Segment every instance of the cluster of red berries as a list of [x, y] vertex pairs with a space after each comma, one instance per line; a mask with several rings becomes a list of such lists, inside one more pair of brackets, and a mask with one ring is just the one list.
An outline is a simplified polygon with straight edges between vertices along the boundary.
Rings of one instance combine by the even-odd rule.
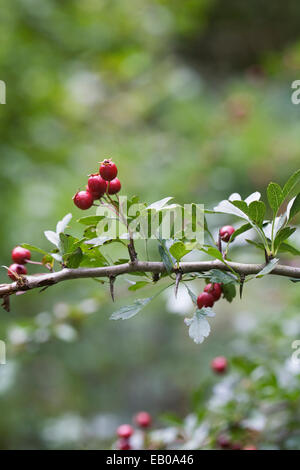
[[213, 307], [214, 303], [219, 300], [222, 294], [222, 285], [219, 283], [208, 283], [204, 289], [204, 292], [199, 295], [197, 299], [197, 304], [199, 309], [201, 309], [204, 307]]
[[232, 442], [230, 438], [226, 435], [221, 434], [217, 439], [217, 446], [224, 450], [257, 450], [257, 447], [251, 444], [246, 445], [244, 446], [239, 442]]
[[89, 176], [88, 183], [86, 189], [82, 191], [78, 191], [73, 198], [74, 203], [79, 209], [83, 210], [87, 210], [93, 205], [95, 200], [101, 199], [105, 194], [112, 195], [116, 194], [120, 191], [121, 187], [121, 181], [117, 178], [118, 170], [116, 164], [109, 159], [105, 159], [101, 164], [99, 169], [99, 173], [92, 174]]
[[18, 280], [18, 275], [25, 275], [27, 274], [27, 270], [25, 266], [25, 265], [31, 258], [31, 252], [28, 250], [19, 246], [16, 246], [12, 251], [12, 259], [14, 263], [8, 268], [8, 276], [14, 281]]
[[[131, 425], [127, 424], [122, 424], [124, 425], [119, 426], [117, 430], [117, 435], [119, 439], [117, 445], [119, 450], [132, 450], [130, 439], [134, 433], [134, 429]], [[141, 411], [134, 417], [134, 421], [137, 426], [142, 429], [146, 429], [150, 427], [152, 423], [151, 415], [147, 412]]]
[[[197, 299], [197, 304], [199, 309], [206, 307], [213, 307], [214, 303], [219, 300], [222, 294], [222, 285], [219, 283], [210, 283], [206, 285], [203, 293], [200, 294]], [[230, 238], [235, 231], [235, 229], [231, 226], [223, 226], [219, 232], [221, 241], [228, 242]]]

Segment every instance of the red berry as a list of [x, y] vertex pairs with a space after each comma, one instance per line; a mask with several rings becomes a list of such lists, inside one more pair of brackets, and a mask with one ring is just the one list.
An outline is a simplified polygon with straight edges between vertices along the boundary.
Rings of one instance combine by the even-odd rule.
[[93, 174], [89, 176], [88, 183], [88, 188], [89, 192], [91, 192], [94, 198], [95, 199], [99, 199], [105, 194], [107, 186], [107, 182], [98, 174]]
[[121, 188], [121, 184], [118, 178], [116, 178], [114, 179], [108, 183], [108, 194], [112, 195], [117, 193], [119, 192]]
[[221, 374], [225, 372], [228, 366], [228, 363], [226, 358], [222, 356], [221, 356], [214, 358], [211, 363], [211, 367], [214, 372], [218, 374]]
[[228, 242], [231, 236], [235, 231], [234, 227], [230, 226], [223, 226], [220, 230], [220, 236], [223, 242]]
[[112, 159], [106, 159], [101, 163], [100, 167], [99, 172], [102, 178], [107, 181], [110, 181], [116, 178], [118, 172], [117, 167], [111, 160]]
[[210, 293], [214, 298], [215, 301], [218, 301], [220, 298], [222, 293], [222, 289], [221, 284], [217, 283], [211, 284], [213, 283], [208, 283], [204, 289], [204, 292]]
[[134, 419], [137, 425], [143, 428], [146, 428], [150, 426], [152, 422], [152, 420], [151, 415], [147, 412], [142, 411], [137, 414]]
[[73, 200], [76, 206], [79, 208], [83, 210], [87, 210], [88, 209], [93, 205], [94, 199], [92, 193], [89, 191], [86, 190], [84, 191], [77, 192], [73, 198]]
[[238, 442], [236, 442], [232, 444], [231, 449], [232, 450], [241, 450], [242, 448], [241, 444]]
[[8, 272], [8, 276], [14, 281], [18, 280], [14, 273], [16, 273], [19, 275], [25, 275], [27, 274], [27, 270], [25, 266], [21, 264], [19, 264], [13, 263], [9, 268]]
[[257, 448], [253, 445], [248, 445], [244, 447], [243, 446], [243, 450], [257, 450]]
[[118, 449], [121, 450], [131, 450], [131, 446], [128, 440], [129, 439], [124, 439], [119, 439], [117, 445]]
[[16, 246], [12, 251], [12, 260], [16, 263], [20, 264], [24, 264], [29, 260], [31, 259], [31, 252], [28, 250], [19, 246]]
[[198, 296], [197, 301], [198, 308], [201, 309], [204, 307], [212, 307], [214, 304], [214, 298], [212, 294], [205, 292], [203, 292]]
[[218, 446], [224, 449], [226, 449], [230, 447], [231, 446], [231, 442], [229, 438], [228, 437], [224, 435], [220, 435], [217, 439], [217, 442]]
[[132, 436], [132, 435], [134, 431], [131, 425], [126, 424], [122, 424], [124, 425], [119, 426], [117, 430], [117, 434], [120, 438], [124, 438], [127, 439]]

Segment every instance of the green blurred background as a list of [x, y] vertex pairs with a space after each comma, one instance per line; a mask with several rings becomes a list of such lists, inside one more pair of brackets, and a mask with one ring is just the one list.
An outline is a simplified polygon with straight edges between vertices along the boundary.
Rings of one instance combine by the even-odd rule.
[[[211, 206], [234, 191], [246, 196], [255, 190], [264, 191], [268, 181], [284, 182], [299, 165], [300, 109], [291, 103], [291, 82], [300, 78], [300, 4], [295, 0], [268, 3], [258, 0], [248, 3], [235, 0], [176, 0], [84, 0], [9, 0], [1, 10], [0, 78], [7, 86], [7, 104], [0, 106], [1, 131], [0, 150], [1, 230], [0, 235], [1, 265], [10, 265], [10, 252], [14, 245], [25, 242], [49, 249], [43, 231], [55, 228], [56, 222], [69, 212], [73, 212], [73, 226], [81, 214], [73, 205], [72, 196], [104, 157], [111, 156], [117, 162], [124, 195], [138, 194], [147, 203], [172, 195], [180, 203], [198, 202]], [[289, 301], [298, 306], [297, 286], [282, 280], [266, 279], [249, 286], [242, 301], [219, 304], [212, 334], [202, 346], [196, 346], [189, 338], [182, 318], [191, 308], [183, 294], [175, 308], [171, 291], [134, 319], [127, 322], [109, 322], [109, 316], [113, 309], [107, 289], [90, 280], [65, 283], [43, 293], [33, 292], [12, 299], [12, 313], [1, 311], [0, 337], [8, 343], [7, 366], [0, 366], [0, 391], [1, 397], [0, 448], [107, 447], [117, 425], [140, 409], [146, 409], [157, 416], [164, 412], [174, 412], [182, 416], [189, 411], [191, 393], [210, 377], [208, 361], [217, 354], [230, 354], [236, 318], [244, 312], [259, 316], [271, 315]], [[126, 283], [117, 281], [117, 307], [131, 302]], [[238, 259], [254, 260], [250, 250]], [[1, 282], [6, 282], [6, 271], [2, 269]]]

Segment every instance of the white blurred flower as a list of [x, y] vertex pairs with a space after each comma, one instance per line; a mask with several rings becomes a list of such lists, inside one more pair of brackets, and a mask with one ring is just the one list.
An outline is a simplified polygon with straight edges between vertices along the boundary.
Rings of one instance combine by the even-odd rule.
[[194, 307], [190, 297], [185, 287], [180, 284], [178, 290], [177, 299], [175, 296], [174, 289], [166, 291], [165, 294], [167, 301], [166, 307], [168, 311], [174, 313], [183, 315], [187, 315], [192, 311]]
[[87, 314], [91, 314], [97, 311], [98, 307], [98, 302], [94, 299], [86, 299], [79, 304], [79, 308], [81, 309], [83, 313]]
[[170, 427], [168, 428], [154, 431], [150, 433], [150, 437], [152, 442], [165, 444], [165, 445], [173, 443], [176, 439], [178, 435], [178, 429], [175, 427]]
[[266, 425], [266, 418], [263, 414], [258, 412], [254, 412], [251, 417], [242, 421], [242, 425], [246, 428], [252, 429], [260, 432], [263, 431]]
[[61, 302], [56, 304], [53, 309], [53, 312], [56, 317], [60, 319], [65, 319], [69, 314], [69, 305]]
[[14, 345], [19, 345], [24, 344], [30, 340], [28, 331], [24, 328], [16, 325], [16, 326], [11, 327], [8, 331], [8, 338], [10, 342]]
[[1, 365], [0, 368], [0, 394], [5, 393], [8, 389], [12, 387], [15, 381], [17, 373], [17, 365], [14, 361], [10, 361], [5, 364], [6, 365]]
[[61, 444], [71, 442], [77, 442], [81, 439], [85, 432], [85, 424], [82, 418], [75, 414], [70, 413], [56, 419], [52, 419], [47, 422], [44, 428], [42, 433], [45, 440], [58, 444]]
[[54, 332], [57, 337], [58, 338], [64, 341], [71, 342], [77, 339], [77, 333], [75, 329], [71, 326], [67, 324], [59, 324], [61, 325], [57, 325], [54, 329]]
[[35, 319], [36, 324], [41, 327], [45, 327], [49, 326], [52, 322], [52, 317], [50, 313], [46, 312], [42, 312], [38, 314]]

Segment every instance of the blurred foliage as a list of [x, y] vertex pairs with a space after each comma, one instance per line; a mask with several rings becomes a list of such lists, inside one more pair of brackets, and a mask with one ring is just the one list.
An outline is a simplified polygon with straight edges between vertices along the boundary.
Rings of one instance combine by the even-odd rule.
[[[71, 199], [86, 174], [97, 169], [97, 162], [109, 155], [117, 161], [122, 176], [123, 194], [137, 194], [149, 202], [172, 194], [181, 203], [196, 202], [214, 204], [235, 190], [244, 196], [255, 190], [262, 190], [271, 179], [282, 184], [299, 165], [299, 110], [290, 101], [291, 83], [300, 67], [299, 39], [296, 24], [299, 6], [296, 2], [272, 2], [272, 8], [259, 1], [246, 7], [233, 0], [221, 7], [219, 1], [168, 1], [133, 0], [129, 2], [110, 0], [63, 1], [59, 0], [12, 0], [1, 10], [0, 49], [1, 78], [7, 85], [7, 104], [0, 106], [1, 131], [0, 146], [1, 163], [0, 184], [2, 201], [0, 243], [1, 265], [9, 265], [11, 248], [22, 241], [43, 246], [43, 230], [53, 229], [57, 221], [70, 211], [79, 217]], [[80, 431], [87, 421], [102, 433], [96, 445], [109, 445], [112, 431], [122, 412], [124, 420], [137, 408], [147, 408], [153, 412], [173, 411], [182, 416], [189, 411], [189, 394], [206, 379], [208, 358], [232, 350], [231, 316], [242, 310], [259, 311], [261, 316], [273, 314], [297, 290], [298, 286], [272, 280], [265, 280], [246, 290], [242, 303], [221, 307], [217, 326], [209, 342], [201, 347], [191, 344], [176, 315], [167, 315], [168, 303], [160, 301], [133, 322], [124, 323], [108, 322], [108, 316], [112, 309], [106, 289], [92, 281], [75, 281], [40, 294], [33, 292], [13, 299], [12, 313], [1, 312], [0, 337], [8, 343], [8, 364], [1, 367], [0, 382], [3, 403], [0, 424], [0, 448], [43, 448], [50, 445], [44, 422], [63, 416], [76, 445], [93, 447], [92, 433], [82, 442]], [[128, 293], [116, 286], [120, 301]], [[62, 436], [52, 446], [66, 445]], [[260, 351], [260, 362], [264, 362], [265, 351]], [[6, 282], [6, 274], [3, 268], [1, 282]], [[91, 309], [97, 313], [85, 317]], [[178, 301], [182, 310], [188, 307]]]

